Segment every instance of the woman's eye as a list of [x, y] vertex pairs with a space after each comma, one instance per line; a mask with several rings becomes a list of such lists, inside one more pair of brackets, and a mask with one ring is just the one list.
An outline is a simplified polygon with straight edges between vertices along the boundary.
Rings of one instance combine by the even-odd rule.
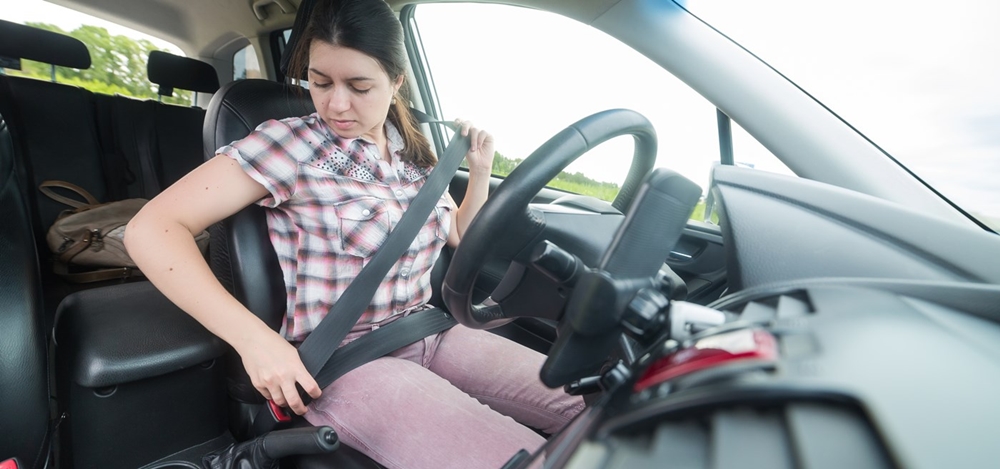
[[323, 83], [313, 82], [312, 85], [313, 86], [317, 88], [324, 89], [329, 88], [331, 84], [329, 83]]
[[354, 91], [359, 94], [366, 94], [370, 92], [371, 88], [366, 89], [362, 89], [354, 88]]

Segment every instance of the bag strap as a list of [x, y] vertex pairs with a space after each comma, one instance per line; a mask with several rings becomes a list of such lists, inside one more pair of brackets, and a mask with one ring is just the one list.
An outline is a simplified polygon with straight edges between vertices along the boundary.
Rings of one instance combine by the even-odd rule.
[[[343, 339], [356, 323], [370, 303], [375, 292], [389, 270], [409, 247], [453, 177], [471, 144], [469, 139], [456, 132], [443, 155], [387, 239], [348, 287], [319, 324], [306, 338], [298, 349], [300, 357], [307, 370], [315, 377], [329, 360]], [[426, 123], [441, 123], [454, 126], [452, 121], [431, 121]]]
[[[39, 188], [40, 192], [52, 199], [77, 209], [84, 208], [100, 204], [95, 197], [81, 187], [66, 181], [56, 180], [47, 180], [40, 183]], [[82, 197], [87, 202], [82, 202], [60, 195], [50, 188], [62, 188], [73, 192]]]
[[60, 261], [55, 261], [53, 265], [53, 272], [62, 278], [72, 283], [89, 283], [110, 280], [124, 280], [137, 277], [144, 277], [144, 274], [138, 269], [134, 267], [123, 267], [104, 269], [75, 273], [70, 272], [67, 264]]
[[89, 283], [116, 279], [123, 280], [134, 277], [144, 277], [141, 271], [134, 267], [119, 267], [86, 271], [87, 272], [69, 272], [69, 265], [74, 257], [91, 246], [95, 239], [95, 235], [100, 236], [99, 231], [95, 230], [87, 233], [82, 240], [64, 251], [58, 253], [53, 263], [53, 272], [71, 283]]

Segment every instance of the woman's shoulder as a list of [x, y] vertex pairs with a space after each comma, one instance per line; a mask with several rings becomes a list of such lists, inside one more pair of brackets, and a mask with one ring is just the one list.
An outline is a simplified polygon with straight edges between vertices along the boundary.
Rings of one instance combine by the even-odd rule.
[[308, 131], [318, 131], [321, 122], [316, 113], [305, 116], [300, 116], [288, 117], [281, 119], [270, 119], [257, 126], [255, 132], [272, 133], [282, 133]]

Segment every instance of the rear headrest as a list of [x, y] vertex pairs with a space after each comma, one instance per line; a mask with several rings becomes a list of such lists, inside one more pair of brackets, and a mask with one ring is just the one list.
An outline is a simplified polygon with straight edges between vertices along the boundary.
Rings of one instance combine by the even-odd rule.
[[85, 44], [77, 39], [69, 36], [7, 21], [0, 20], [0, 56], [13, 59], [26, 59], [66, 67], [81, 69], [86, 69], [90, 67], [91, 61], [90, 55]]
[[147, 67], [148, 79], [159, 86], [159, 95], [172, 95], [174, 88], [206, 93], [215, 93], [220, 87], [216, 71], [212, 65], [195, 59], [177, 56], [163, 51], [150, 51]]

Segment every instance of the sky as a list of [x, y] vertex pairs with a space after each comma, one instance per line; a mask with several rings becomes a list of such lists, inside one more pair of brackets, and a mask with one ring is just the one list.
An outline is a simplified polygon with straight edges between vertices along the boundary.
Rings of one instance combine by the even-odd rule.
[[[800, 0], [687, 0], [686, 7], [774, 66], [947, 196], [966, 209], [1000, 219], [1000, 85], [1000, 29], [995, 25], [1000, 16], [1000, 3], [989, 0], [957, 0], [945, 3], [928, 0], [848, 0], [836, 2], [804, 2]], [[467, 24], [431, 14], [431, 4], [417, 9], [445, 116], [471, 119], [497, 136], [498, 150], [506, 156], [523, 158], [560, 129], [593, 112], [616, 107], [635, 109], [655, 123], [660, 143], [658, 166], [672, 167], [705, 188], [708, 171], [718, 154], [714, 108], [672, 76], [629, 49], [578, 23], [517, 17], [518, 31], [511, 31], [504, 7], [496, 10], [490, 22]], [[106, 27], [111, 33], [146, 39], [177, 54], [179, 50], [167, 42], [39, 0], [21, 0], [4, 5], [0, 18], [16, 22], [43, 21], [71, 30], [83, 22]], [[623, 181], [632, 143], [618, 138], [587, 155], [571, 167], [601, 181]], [[734, 132], [737, 161], [762, 169], [788, 173], [779, 162], [736, 125]], [[502, 40], [493, 50], [476, 40], [454, 41], [455, 34], [476, 35]], [[535, 34], [552, 39], [547, 50], [533, 39]], [[569, 104], [554, 101], [554, 95], [570, 95]], [[431, 46], [436, 42], [450, 45], [446, 53]], [[540, 49], [532, 57], [517, 52], [529, 49]], [[598, 56], [603, 66], [584, 68], [579, 64], [593, 65]], [[555, 81], [543, 81], [546, 76], [561, 77]], [[450, 31], [449, 35], [435, 35], [435, 31]]]
[[760, 0], [753, 2], [729, 0], [690, 0], [689, 8], [789, 77], [930, 184], [964, 208], [1000, 219], [1000, 27], [1000, 3], [990, 0], [955, 0], [947, 2], [932, 0], [843, 0], [836, 2], [805, 2], [798, 0]]

